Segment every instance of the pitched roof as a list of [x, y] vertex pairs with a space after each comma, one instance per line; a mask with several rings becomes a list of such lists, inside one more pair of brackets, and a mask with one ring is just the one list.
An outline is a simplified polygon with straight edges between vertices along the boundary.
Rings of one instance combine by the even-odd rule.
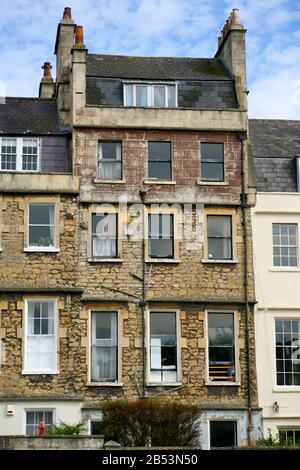
[[256, 175], [257, 191], [292, 192], [296, 191], [297, 184], [296, 177], [296, 169], [295, 156], [300, 156], [300, 121], [290, 120], [279, 120], [249, 119], [249, 132], [253, 147], [253, 152]]
[[87, 76], [102, 77], [117, 77], [126, 79], [163, 80], [189, 79], [196, 80], [232, 80], [232, 77], [220, 58], [207, 59], [175, 57], [140, 57], [113, 55], [91, 54], [87, 54]]
[[56, 103], [56, 101], [51, 99], [27, 98], [11, 97], [7, 97], [4, 104], [0, 104], [0, 134], [21, 134], [25, 133], [40, 134], [56, 134], [65, 133], [67, 129], [59, 124], [59, 120]]

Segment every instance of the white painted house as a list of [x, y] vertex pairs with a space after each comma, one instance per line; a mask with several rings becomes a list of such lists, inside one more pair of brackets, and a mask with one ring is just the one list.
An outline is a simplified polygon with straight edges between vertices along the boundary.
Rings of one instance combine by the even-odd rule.
[[268, 435], [270, 429], [274, 437], [280, 433], [282, 441], [289, 440], [300, 443], [300, 245], [300, 194], [299, 190], [300, 178], [300, 121], [262, 120], [250, 120], [249, 124], [255, 163], [257, 191], [257, 203], [252, 211], [255, 285], [257, 301], [255, 319], [257, 372], [259, 405], [262, 406], [264, 435]]

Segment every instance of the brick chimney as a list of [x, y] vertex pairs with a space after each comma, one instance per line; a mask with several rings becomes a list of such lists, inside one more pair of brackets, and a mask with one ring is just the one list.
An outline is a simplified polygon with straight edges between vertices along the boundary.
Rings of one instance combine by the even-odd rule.
[[55, 93], [55, 83], [52, 77], [52, 66], [50, 62], [45, 62], [43, 66], [41, 67], [44, 71], [43, 76], [40, 83], [39, 90], [39, 98], [44, 99], [50, 99], [54, 97]]
[[237, 96], [240, 107], [247, 108], [247, 92], [246, 69], [245, 35], [246, 30], [240, 22], [239, 11], [236, 7], [235, 9], [233, 9], [222, 30], [221, 35], [218, 39], [218, 49], [215, 57], [221, 58], [235, 79]]
[[70, 75], [72, 55], [71, 52], [73, 45], [73, 41], [75, 26], [72, 16], [71, 8], [65, 6], [62, 19], [58, 25], [55, 47], [56, 61], [56, 91], [59, 115], [63, 123], [69, 124], [70, 102]]

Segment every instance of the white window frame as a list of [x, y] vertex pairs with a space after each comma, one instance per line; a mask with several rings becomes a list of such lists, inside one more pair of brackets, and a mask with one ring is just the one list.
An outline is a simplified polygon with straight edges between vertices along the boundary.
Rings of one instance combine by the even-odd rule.
[[[24, 328], [24, 345], [23, 349], [24, 353], [22, 375], [37, 375], [41, 374], [46, 375], [54, 375], [59, 374], [58, 365], [58, 343], [59, 339], [58, 330], [58, 304], [57, 299], [49, 298], [31, 298], [25, 300]], [[52, 303], [54, 307], [54, 330], [55, 342], [54, 340], [55, 347], [54, 351], [55, 359], [55, 368], [51, 369], [46, 369], [34, 370], [27, 368], [27, 345], [28, 323], [28, 306], [29, 302], [37, 302]]]
[[[292, 269], [290, 270], [299, 268], [299, 236], [298, 231], [299, 233], [299, 227], [297, 222], [272, 222], [272, 268], [277, 269], [288, 269], [286, 270]], [[273, 230], [275, 225], [283, 226], [284, 225], [294, 225], [296, 228], [296, 245], [275, 245], [274, 243], [273, 236], [274, 238]], [[294, 267], [289, 264], [288, 266], [280, 264], [281, 265], [275, 265], [274, 262], [274, 248], [296, 248], [296, 253], [297, 263]], [[290, 256], [288, 255], [287, 257], [290, 264]], [[279, 258], [281, 263], [282, 257], [280, 254]]]
[[[118, 181], [122, 181], [123, 177], [123, 144], [121, 140], [99, 140], [98, 143], [98, 152], [97, 173], [97, 179], [100, 181], [110, 181], [114, 182]], [[119, 162], [121, 166], [121, 173], [120, 178], [110, 179], [106, 179], [101, 177], [100, 172], [100, 165], [106, 162], [114, 162], [118, 163]], [[118, 145], [117, 146], [116, 152], [118, 156], [118, 152], [120, 157], [119, 159], [103, 159], [103, 149], [102, 144], [106, 144], [104, 143], [110, 143]]]
[[[147, 86], [147, 105], [144, 107], [154, 107], [160, 109], [175, 109], [168, 106], [168, 86], [174, 86], [175, 90], [175, 108], [179, 107], [178, 106], [178, 82], [173, 82], [151, 81], [123, 81], [123, 100], [124, 106], [137, 107], [136, 102], [136, 86]], [[154, 106], [154, 86], [165, 86], [165, 106], [163, 107]], [[127, 104], [126, 99], [126, 85], [133, 85], [133, 104]]]
[[[120, 257], [120, 246], [121, 240], [119, 234], [119, 224], [120, 226], [119, 214], [116, 210], [116, 212], [110, 211], [106, 211], [105, 208], [102, 212], [96, 211], [91, 213], [91, 258], [94, 260], [104, 261], [107, 260], [118, 260]], [[114, 215], [116, 218], [116, 237], [115, 241], [116, 245], [116, 255], [114, 256], [110, 256], [106, 255], [102, 257], [100, 256], [95, 256], [94, 251], [94, 231], [93, 233], [94, 216], [105, 215], [103, 214], [110, 215]]]
[[[239, 316], [237, 310], [215, 309], [210, 309], [205, 311], [205, 346], [205, 365], [206, 385], [223, 386], [240, 386], [240, 374], [239, 351], [238, 343], [239, 321]], [[233, 314], [234, 324], [234, 343], [235, 349], [234, 353], [235, 365], [235, 381], [216, 381], [210, 380], [209, 375], [209, 347], [208, 324], [208, 314]]]
[[27, 434], [26, 435], [27, 425], [26, 427], [27, 421], [27, 412], [52, 412], [52, 421], [54, 426], [56, 423], [56, 408], [48, 408], [38, 407], [36, 408], [24, 408], [23, 411], [23, 435], [26, 436]]
[[[180, 386], [182, 383], [181, 354], [181, 344], [180, 340], [181, 336], [180, 325], [180, 310], [176, 309], [150, 309], [145, 312], [146, 320], [145, 318], [146, 332], [147, 359], [147, 386]], [[161, 313], [162, 315], [165, 313], [174, 313], [176, 316], [176, 345], [177, 373], [177, 380], [173, 382], [151, 382], [151, 340], [150, 321], [150, 317], [151, 313]]]
[[[122, 379], [122, 345], [121, 341], [122, 335], [122, 330], [121, 311], [118, 309], [106, 309], [92, 308], [89, 310], [88, 319], [89, 324], [88, 333], [88, 349], [87, 353], [88, 363], [88, 369], [87, 386], [123, 386]], [[92, 356], [91, 352], [92, 342], [92, 313], [117, 313], [117, 330], [118, 328], [117, 337], [117, 380], [113, 382], [103, 381], [100, 382], [92, 381], [91, 375], [92, 367]]]
[[[56, 244], [57, 244], [57, 232], [58, 228], [57, 227], [57, 205], [55, 201], [46, 201], [32, 200], [28, 202], [27, 209], [28, 214], [27, 221], [27, 246], [23, 247], [25, 252], [58, 252], [60, 251]], [[54, 245], [44, 246], [34, 245], [30, 245], [29, 241], [30, 241], [29, 237], [30, 221], [30, 205], [46, 205], [50, 206], [50, 205], [54, 206], [54, 235], [53, 237], [54, 241]]]
[[[36, 173], [40, 172], [41, 160], [41, 139], [35, 136], [20, 137], [10, 136], [2, 136], [0, 139], [0, 172], [13, 172], [32, 173]], [[1, 169], [1, 163], [2, 155], [1, 151], [3, 139], [7, 139], [5, 138], [12, 139], [16, 139], [16, 169], [10, 170], [12, 169]], [[23, 154], [22, 152], [23, 148], [23, 142], [28, 139], [33, 139], [37, 140], [37, 170], [22, 170]]]

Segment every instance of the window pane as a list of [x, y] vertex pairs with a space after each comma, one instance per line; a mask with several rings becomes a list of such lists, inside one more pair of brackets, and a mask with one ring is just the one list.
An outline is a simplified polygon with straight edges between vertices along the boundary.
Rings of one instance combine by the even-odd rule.
[[170, 87], [170, 85], [166, 88], [168, 88], [168, 107], [174, 107], [176, 106], [176, 102], [175, 93], [176, 87], [171, 85]]
[[157, 258], [173, 258], [173, 240], [163, 239], [151, 239], [150, 242], [150, 257]]
[[170, 161], [171, 159], [171, 143], [169, 142], [148, 142], [148, 157], [149, 161]]
[[33, 371], [52, 370], [56, 369], [56, 337], [54, 329], [54, 302], [29, 301], [28, 304], [28, 308], [26, 348], [26, 368]]
[[105, 180], [121, 180], [122, 178], [122, 167], [121, 162], [115, 161], [100, 161], [99, 164], [99, 178]]
[[166, 86], [154, 86], [154, 106], [157, 107], [166, 107], [165, 87]]
[[149, 162], [148, 167], [148, 177], [151, 178], [155, 178], [161, 180], [171, 180], [171, 166], [169, 162]]
[[29, 171], [37, 171], [38, 169], [38, 140], [36, 139], [23, 139], [22, 158], [22, 170]]
[[133, 85], [125, 85], [125, 95], [126, 105], [129, 106], [133, 106]]
[[232, 259], [231, 239], [223, 238], [210, 238], [208, 241], [208, 258], [211, 259]]
[[216, 216], [210, 215], [207, 217], [208, 231], [208, 236], [211, 237], [231, 237], [231, 216]]
[[121, 158], [121, 143], [119, 142], [102, 142], [100, 143], [101, 151], [101, 159], [120, 160]]
[[173, 226], [173, 215], [167, 214], [149, 214], [148, 219], [149, 253], [149, 257], [164, 258], [169, 258], [173, 257], [174, 253], [173, 234], [174, 229]]
[[93, 219], [93, 256], [98, 257], [117, 257], [117, 214], [93, 214], [92, 221]]
[[201, 146], [201, 160], [204, 161], [210, 160], [222, 162], [224, 161], [224, 153], [223, 144], [221, 143], [202, 143]]
[[102, 421], [91, 421], [91, 435], [99, 435], [104, 434], [103, 428], [103, 424]]
[[[156, 312], [150, 314], [150, 349], [151, 379], [159, 382], [168, 381], [172, 382], [176, 381], [177, 377], [176, 371], [177, 367], [176, 338], [176, 313], [170, 313]], [[173, 371], [173, 373], [166, 375], [166, 370]]]
[[54, 220], [55, 208], [54, 204], [29, 204], [29, 246], [54, 246]]
[[237, 444], [236, 435], [236, 421], [210, 421], [210, 445], [211, 449], [216, 448], [231, 448]]
[[147, 86], [144, 86], [136, 85], [136, 106], [141, 106], [146, 107], [147, 105]]
[[49, 226], [30, 226], [29, 229], [29, 245], [32, 246], [52, 246], [54, 245], [53, 232], [52, 228]]
[[2, 138], [1, 155], [1, 169], [4, 170], [16, 170], [16, 142], [17, 142], [15, 138]]
[[294, 267], [298, 266], [298, 257], [297, 224], [272, 224], [273, 238], [273, 265], [276, 266]]
[[205, 180], [212, 181], [224, 181], [224, 165], [221, 163], [206, 162], [202, 162], [201, 169], [201, 178], [204, 182]]
[[92, 312], [92, 324], [91, 369], [91, 379], [94, 381], [117, 381], [117, 355], [118, 341], [117, 312]]

